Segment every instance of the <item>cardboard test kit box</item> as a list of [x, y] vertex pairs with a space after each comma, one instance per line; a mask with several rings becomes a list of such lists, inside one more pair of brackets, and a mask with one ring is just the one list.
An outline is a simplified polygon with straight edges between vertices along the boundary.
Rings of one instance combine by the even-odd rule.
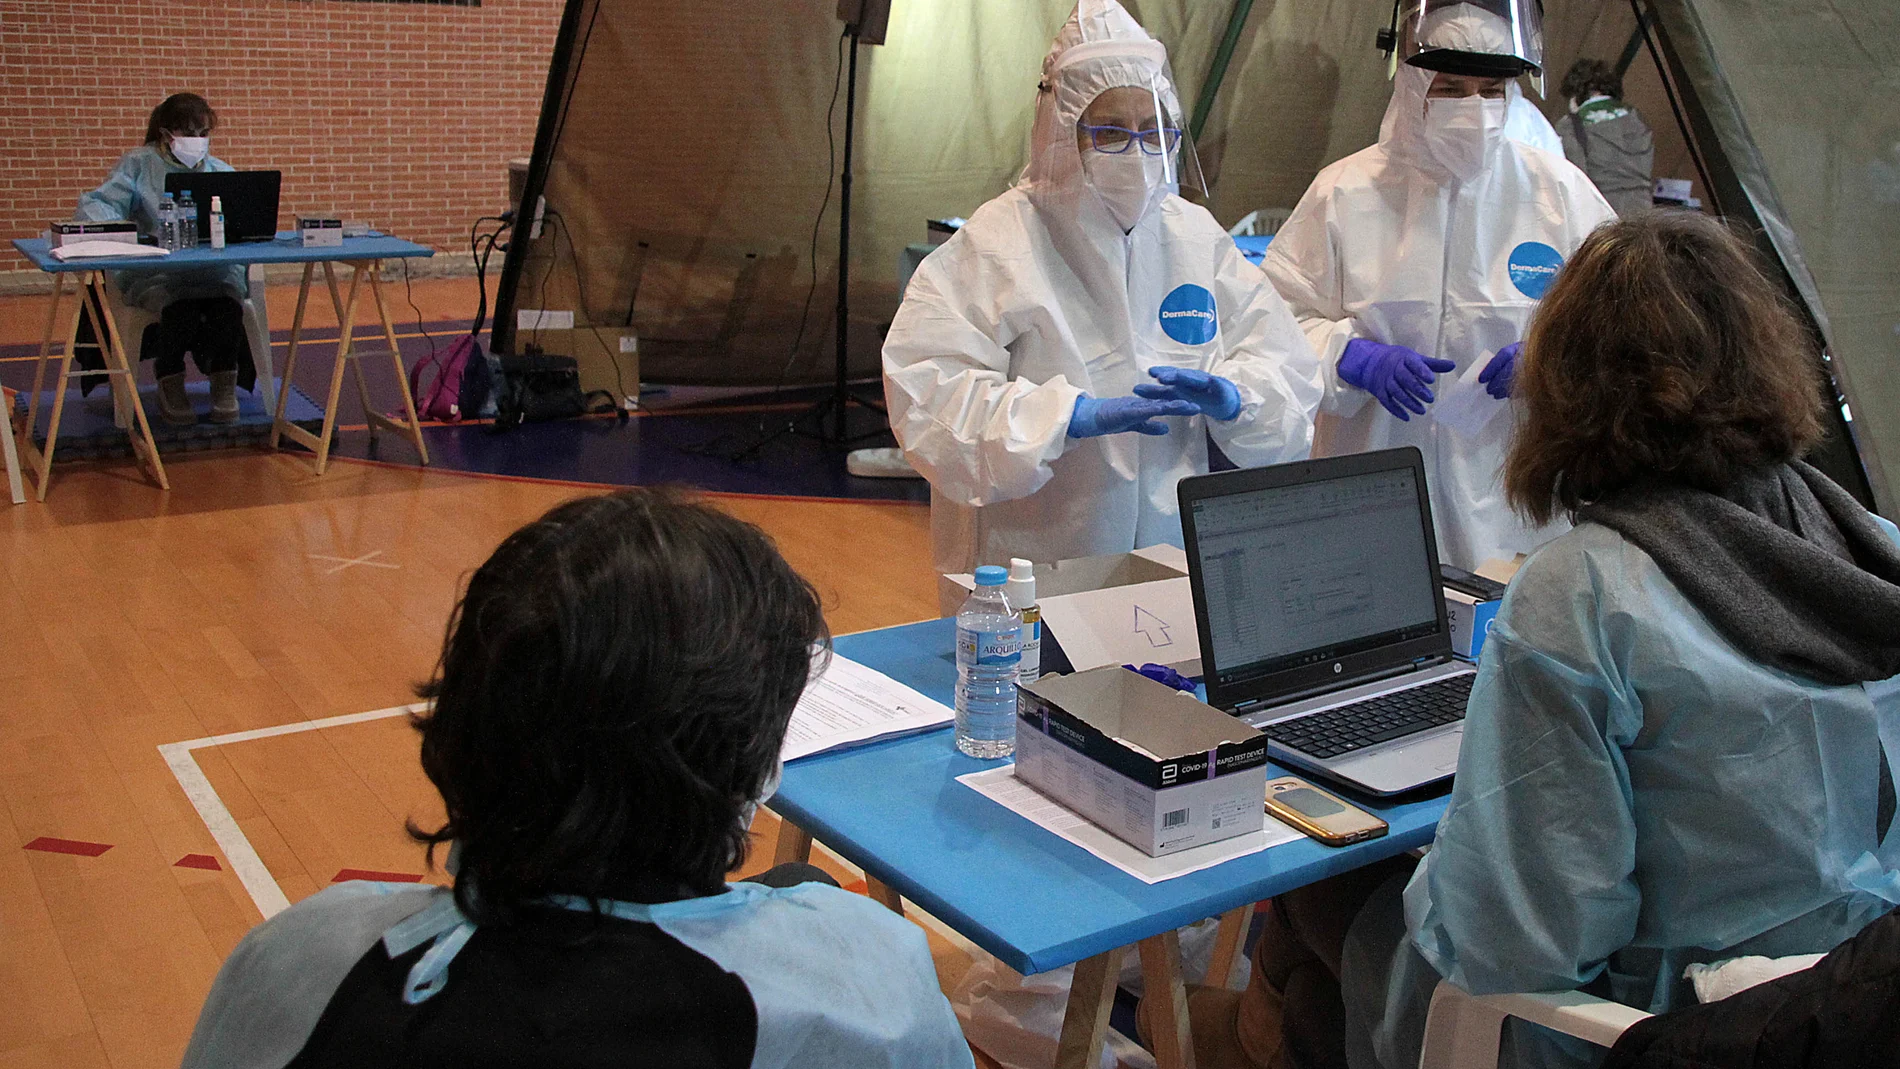
[[1267, 736], [1187, 694], [1115, 665], [1069, 675], [1048, 677], [1018, 688], [1016, 776], [1150, 855], [1161, 856], [1259, 830], [1263, 827]]

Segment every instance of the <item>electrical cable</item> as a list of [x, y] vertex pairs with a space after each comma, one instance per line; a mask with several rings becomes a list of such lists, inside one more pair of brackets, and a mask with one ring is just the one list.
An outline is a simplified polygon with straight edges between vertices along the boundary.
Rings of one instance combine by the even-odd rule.
[[[771, 392], [774, 396], [783, 391], [799, 355], [818, 281], [817, 253], [819, 234], [837, 182], [836, 165], [835, 109], [842, 84], [845, 66], [844, 44], [851, 34], [848, 26], [838, 37], [833, 91], [826, 111], [826, 125], [828, 152], [827, 183], [820, 207], [813, 221], [808, 252], [810, 280], [796, 331], [785, 363]], [[767, 431], [767, 413], [761, 412], [754, 441], [733, 451], [720, 448], [728, 436], [722, 435], [703, 445], [681, 447], [682, 451], [736, 462], [754, 456], [769, 443], [791, 432], [795, 426], [795, 419], [776, 431]]]
[[[594, 331], [594, 321], [588, 309], [590, 303], [587, 298], [583, 273], [578, 256], [578, 250], [569, 225], [561, 213], [550, 209], [545, 214], [545, 218], [558, 224], [560, 236], [565, 236], [575, 276], [580, 317], [584, 320], [589, 330]], [[616, 373], [616, 380], [622, 402], [615, 407], [622, 407], [625, 398], [637, 398], [637, 392], [629, 393], [626, 389], [622, 364], [612, 350], [606, 350]], [[558, 259], [558, 236], [554, 253]], [[594, 334], [598, 341], [598, 332]]]

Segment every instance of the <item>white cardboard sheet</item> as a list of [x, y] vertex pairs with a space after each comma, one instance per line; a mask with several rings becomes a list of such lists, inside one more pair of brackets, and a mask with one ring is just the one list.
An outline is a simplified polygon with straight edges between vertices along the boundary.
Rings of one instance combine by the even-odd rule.
[[1151, 857], [1058, 802], [1016, 778], [1014, 764], [959, 776], [958, 782], [1144, 882], [1152, 885], [1301, 838], [1301, 833], [1273, 819], [1267, 819], [1263, 830], [1160, 857]]
[[1175, 665], [1201, 657], [1190, 582], [1186, 576], [1047, 598], [1040, 602], [1043, 625], [1057, 639], [1076, 672], [1109, 665], [1153, 663]]

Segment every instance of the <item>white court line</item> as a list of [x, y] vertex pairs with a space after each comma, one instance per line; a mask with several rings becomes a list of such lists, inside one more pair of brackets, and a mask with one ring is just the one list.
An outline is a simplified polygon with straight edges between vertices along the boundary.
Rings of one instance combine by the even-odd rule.
[[[349, 725], [420, 712], [428, 708], [424, 702], [407, 705], [218, 735], [157, 746], [159, 751], [265, 920], [289, 907], [290, 902], [194, 758], [190, 751], [278, 736]], [[906, 914], [974, 959], [984, 951], [906, 898]], [[864, 871], [815, 840], [813, 845], [855, 878], [864, 878]]]
[[265, 920], [289, 907], [288, 899], [190, 752], [194, 750], [389, 718], [423, 711], [427, 705], [420, 703], [218, 735], [157, 746], [158, 750]]
[[349, 558], [319, 554], [307, 554], [310, 559], [338, 562], [337, 566], [328, 570], [325, 574], [334, 575], [352, 566], [363, 565], [386, 569], [399, 570], [401, 565], [376, 561], [375, 558], [382, 556], [384, 550], [375, 550], [361, 557]]

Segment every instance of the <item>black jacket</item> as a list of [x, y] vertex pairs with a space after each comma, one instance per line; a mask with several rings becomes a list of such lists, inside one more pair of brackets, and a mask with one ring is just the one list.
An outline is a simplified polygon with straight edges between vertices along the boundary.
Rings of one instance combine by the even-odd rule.
[[1835, 949], [1813, 967], [1754, 987], [1717, 1002], [1685, 1008], [1644, 1020], [1625, 1032], [1603, 1064], [1603, 1069], [1858, 1069], [1900, 1067], [1900, 912], [1895, 910]]

